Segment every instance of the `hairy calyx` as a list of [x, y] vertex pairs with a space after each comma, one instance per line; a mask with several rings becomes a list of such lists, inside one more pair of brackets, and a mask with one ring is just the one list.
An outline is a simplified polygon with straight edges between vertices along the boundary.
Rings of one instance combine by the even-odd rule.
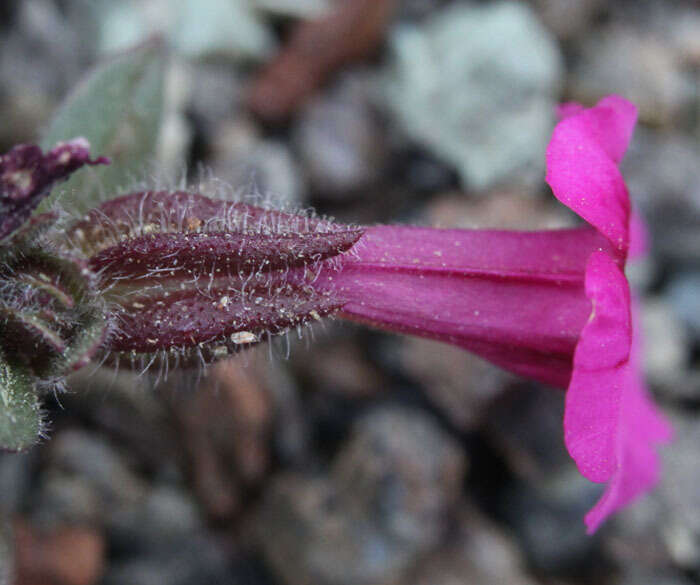
[[149, 353], [159, 350], [172, 350], [187, 354], [193, 350], [206, 360], [233, 353], [241, 348], [323, 317], [340, 309], [343, 304], [329, 291], [312, 286], [321, 270], [332, 269], [337, 258], [354, 246], [364, 232], [361, 228], [336, 224], [324, 219], [280, 211], [238, 202], [211, 199], [196, 193], [155, 191], [134, 193], [111, 200], [90, 212], [67, 231], [67, 239], [87, 256], [90, 269], [99, 274], [101, 287], [115, 318], [115, 330], [109, 349], [119, 352]]

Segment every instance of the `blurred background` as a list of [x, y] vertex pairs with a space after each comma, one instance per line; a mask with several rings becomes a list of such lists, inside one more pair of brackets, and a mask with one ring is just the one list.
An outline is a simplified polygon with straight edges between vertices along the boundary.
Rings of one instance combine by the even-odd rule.
[[576, 222], [544, 185], [544, 151], [554, 123], [554, 104], [571, 99], [591, 105], [608, 93], [619, 93], [638, 104], [641, 122], [623, 166], [630, 190], [651, 230], [651, 255], [630, 269], [643, 300], [647, 374], [653, 394], [675, 424], [676, 440], [664, 453], [664, 476], [657, 490], [588, 537], [581, 519], [603, 490], [580, 476], [562, 445], [563, 393], [516, 377], [453, 347], [330, 322], [291, 340], [291, 349], [263, 347], [212, 368], [204, 381], [188, 376], [153, 389], [147, 376], [101, 371], [72, 379], [70, 393], [48, 398], [52, 438], [24, 455], [0, 454], [0, 578], [21, 585], [161, 584], [304, 585], [684, 585], [700, 582], [700, 9], [695, 0], [532, 0], [526, 3], [447, 0], [1, 0], [0, 5], [0, 153], [17, 143], [36, 141], [56, 108], [91, 66], [158, 33], [170, 46], [155, 159], [141, 176], [196, 178], [200, 168], [236, 189], [261, 193], [353, 223], [402, 222], [450, 227], [548, 228]]

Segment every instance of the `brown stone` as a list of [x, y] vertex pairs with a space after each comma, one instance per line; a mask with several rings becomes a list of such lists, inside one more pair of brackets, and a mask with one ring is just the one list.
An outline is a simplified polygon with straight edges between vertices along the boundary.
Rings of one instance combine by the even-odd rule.
[[458, 428], [464, 430], [476, 430], [482, 423], [485, 412], [496, 398], [501, 395], [516, 378], [512, 375], [482, 359], [459, 348], [435, 341], [418, 338], [406, 337], [402, 342], [400, 352], [401, 361], [406, 372], [419, 382], [430, 401]]
[[554, 229], [572, 226], [575, 222], [565, 208], [550, 195], [544, 199], [539, 199], [522, 190], [501, 190], [491, 192], [478, 199], [468, 199], [461, 193], [448, 193], [438, 196], [430, 203], [425, 212], [427, 225], [446, 228], [479, 229], [510, 229], [527, 230]]
[[242, 494], [246, 489], [255, 486], [266, 474], [269, 464], [269, 442], [272, 429], [272, 409], [271, 398], [259, 370], [255, 365], [256, 355], [250, 357], [251, 363], [246, 367], [242, 359], [225, 360], [213, 366], [210, 373], [193, 395], [169, 400], [183, 444], [184, 463], [200, 503], [213, 520], [225, 520], [238, 513]]
[[253, 82], [247, 97], [249, 107], [257, 115], [269, 122], [280, 122], [287, 118], [333, 73], [344, 65], [370, 56], [378, 48], [393, 13], [394, 0], [342, 0], [332, 12], [317, 19], [302, 22], [294, 30], [287, 44], [271, 63], [267, 65]]
[[460, 585], [466, 583], [484, 585], [500, 585], [506, 583], [510, 585], [533, 585], [537, 582], [527, 574], [523, 557], [513, 538], [483, 516], [476, 508], [465, 503], [457, 515], [457, 529], [448, 542], [418, 565], [414, 573], [403, 581], [407, 585]]
[[97, 582], [103, 572], [105, 548], [104, 537], [96, 529], [86, 526], [65, 526], [49, 532], [43, 532], [20, 519], [15, 526], [15, 547], [16, 585], [90, 585]]
[[303, 352], [296, 352], [292, 354], [293, 364], [298, 373], [306, 379], [320, 392], [354, 398], [364, 398], [382, 393], [386, 386], [386, 381], [382, 378], [381, 374], [365, 357], [359, 345], [351, 340], [345, 340], [339, 337], [328, 343], [318, 343], [313, 347], [314, 359], [310, 360]]

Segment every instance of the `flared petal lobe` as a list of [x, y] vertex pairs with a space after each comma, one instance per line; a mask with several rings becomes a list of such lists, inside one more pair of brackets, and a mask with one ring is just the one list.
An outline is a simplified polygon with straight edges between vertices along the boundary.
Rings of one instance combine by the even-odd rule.
[[564, 104], [559, 110], [561, 121], [555, 130], [547, 152], [547, 180], [557, 198], [587, 221], [609, 239], [616, 252], [612, 255], [600, 252], [592, 255], [587, 265], [585, 287], [592, 304], [591, 316], [583, 330], [574, 355], [572, 376], [567, 392], [564, 424], [566, 445], [582, 474], [593, 482], [608, 482], [605, 494], [585, 518], [589, 532], [594, 532], [608, 516], [654, 486], [659, 476], [659, 464], [655, 446], [670, 438], [670, 427], [653, 405], [645, 388], [639, 360], [640, 332], [633, 314], [629, 285], [620, 268], [624, 268], [624, 258], [643, 255], [647, 246], [647, 234], [641, 218], [631, 207], [625, 183], [617, 167], [627, 148], [638, 114], [632, 104], [616, 95], [601, 100], [594, 108], [586, 109], [578, 104]]
[[546, 179], [556, 197], [609, 239], [619, 254], [625, 258], [629, 245], [630, 200], [624, 180], [618, 166], [629, 143], [637, 117], [637, 111], [634, 105], [618, 96], [608, 96], [591, 109], [579, 110], [571, 103], [562, 110], [564, 118], [556, 127], [547, 150], [547, 170]]
[[624, 275], [607, 254], [599, 252], [592, 255], [587, 266], [585, 288], [592, 305], [591, 315], [581, 334], [574, 356], [574, 369], [567, 393], [564, 423], [566, 445], [582, 474], [592, 482], [609, 482], [605, 494], [585, 518], [590, 533], [594, 531], [609, 514], [629, 503], [656, 483], [659, 465], [655, 445], [670, 438], [670, 428], [648, 399], [642, 378], [638, 356], [640, 341], [633, 329], [630, 290]]
[[576, 125], [592, 138], [607, 154], [615, 163], [619, 163], [623, 158], [631, 140], [637, 119], [637, 108], [632, 103], [617, 95], [611, 95], [602, 99], [592, 109], [575, 102], [564, 103], [560, 105], [557, 112], [561, 121], [576, 116], [580, 116], [580, 120]]

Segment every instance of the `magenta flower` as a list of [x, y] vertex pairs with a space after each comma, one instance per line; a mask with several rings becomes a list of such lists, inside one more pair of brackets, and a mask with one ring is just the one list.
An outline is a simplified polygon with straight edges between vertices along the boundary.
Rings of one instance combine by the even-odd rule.
[[[605, 494], [585, 518], [590, 533], [595, 531], [607, 516], [627, 504], [652, 487], [657, 482], [659, 465], [654, 445], [671, 439], [671, 428], [649, 400], [640, 369], [640, 335], [636, 310], [626, 279], [610, 255], [598, 252], [589, 259], [585, 277], [586, 294], [592, 304], [591, 317], [582, 332], [573, 360], [574, 367], [567, 393], [564, 425], [566, 445], [583, 475], [592, 481], [608, 483]], [[594, 108], [573, 113], [569, 111], [555, 131], [547, 153], [547, 178], [557, 198], [578, 213], [609, 239], [619, 258], [642, 250], [640, 221], [631, 212], [626, 186], [617, 166], [627, 148], [636, 120], [636, 108], [621, 98], [612, 96], [603, 100]]]
[[630, 289], [622, 271], [630, 248], [631, 235], [630, 202], [625, 184], [617, 165], [627, 148], [636, 120], [636, 107], [623, 99], [612, 95], [588, 110], [574, 103], [562, 108], [563, 120], [557, 125], [547, 152], [547, 180], [557, 198], [587, 221], [591, 227], [570, 230], [523, 232], [480, 230], [448, 230], [387, 226], [369, 228], [338, 272], [325, 270], [315, 287], [327, 288], [344, 301], [343, 316], [385, 329], [423, 336], [458, 345], [516, 373], [567, 388], [564, 428], [566, 446], [585, 478], [608, 485], [605, 494], [585, 518], [590, 533], [609, 515], [655, 485], [659, 470], [655, 445], [670, 438], [670, 427], [648, 399], [639, 367], [639, 331], [633, 325]]
[[[670, 428], [648, 398], [639, 367], [639, 337], [632, 297], [623, 271], [629, 254], [640, 250], [641, 223], [632, 215], [626, 186], [618, 168], [636, 123], [636, 108], [622, 98], [610, 96], [590, 110], [576, 104], [564, 105], [547, 152], [547, 180], [557, 198], [588, 222], [578, 229], [527, 232], [488, 230], [447, 230], [402, 226], [355, 227], [244, 203], [213, 199], [196, 193], [155, 191], [133, 193], [107, 201], [54, 237], [60, 251], [80, 269], [74, 276], [76, 308], [64, 324], [37, 329], [36, 324], [56, 317], [39, 313], [42, 304], [16, 301], [38, 295], [53, 274], [27, 270], [27, 252], [17, 255], [17, 236], [3, 250], [16, 263], [0, 288], [7, 311], [23, 311], [22, 330], [37, 330], [48, 343], [55, 328], [93, 355], [96, 342], [117, 361], [123, 356], [136, 363], [209, 361], [333, 313], [391, 331], [422, 336], [458, 345], [518, 374], [567, 389], [564, 428], [566, 446], [585, 478], [608, 485], [604, 495], [585, 518], [590, 533], [609, 515], [651, 488], [658, 479], [657, 444], [670, 439]], [[19, 147], [0, 159], [1, 211], [0, 239], [22, 225], [52, 182], [89, 161], [86, 144], [76, 140], [43, 156], [36, 147]], [[30, 364], [35, 377], [44, 375], [26, 352], [10, 358], [7, 380], [19, 379], [9, 366]], [[77, 335], [84, 323], [92, 323], [86, 340]], [[34, 256], [55, 253], [41, 243]], [[18, 284], [13, 281], [26, 272], [29, 276]], [[95, 318], [106, 307], [106, 318]]]

